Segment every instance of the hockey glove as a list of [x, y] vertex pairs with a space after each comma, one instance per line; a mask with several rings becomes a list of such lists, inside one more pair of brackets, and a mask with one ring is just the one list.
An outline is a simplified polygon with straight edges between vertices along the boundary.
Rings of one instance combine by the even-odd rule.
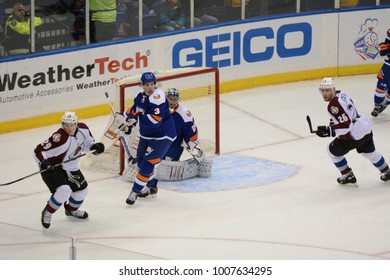
[[331, 137], [335, 136], [335, 134], [331, 127], [329, 126], [318, 126], [316, 132], [317, 136], [322, 137], [328, 137], [333, 136]]
[[39, 167], [41, 171], [44, 170], [46, 170], [48, 172], [52, 171], [55, 168], [53, 167], [52, 167], [47, 159], [45, 159], [39, 162]]
[[94, 144], [90, 147], [90, 151], [93, 151], [94, 150], [93, 154], [96, 155], [100, 154], [104, 152], [105, 148], [104, 144], [100, 142]]
[[199, 143], [197, 143], [193, 141], [189, 141], [187, 144], [187, 150], [194, 158], [197, 162], [200, 162], [204, 160], [205, 156], [204, 152], [202, 150], [198, 144]]
[[126, 135], [130, 135], [132, 131], [132, 129], [137, 123], [137, 119], [132, 117], [128, 117], [125, 119], [125, 123], [123, 123], [118, 127], [120, 131], [124, 132]]
[[390, 52], [390, 43], [386, 43], [384, 42], [379, 44], [380, 50], [380, 54], [381, 56], [385, 56], [389, 54]]
[[138, 159], [133, 157], [133, 156], [130, 155], [128, 158], [128, 163], [129, 165], [133, 165], [137, 164], [138, 160]]

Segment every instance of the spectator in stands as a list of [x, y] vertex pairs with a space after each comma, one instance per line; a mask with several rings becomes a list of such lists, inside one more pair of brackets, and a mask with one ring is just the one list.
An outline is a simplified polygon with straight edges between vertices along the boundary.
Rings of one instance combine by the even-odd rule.
[[324, 0], [320, 1], [306, 0], [302, 0], [301, 3], [301, 11], [319, 10], [326, 9], [333, 9], [334, 7], [334, 0]]
[[59, 1], [51, 5], [43, 7], [45, 12], [51, 14], [64, 14], [69, 13], [73, 14], [74, 17], [73, 24], [71, 19], [69, 19], [69, 25], [71, 25], [73, 39], [76, 41], [82, 40], [83, 37], [85, 40], [85, 0], [59, 0]]
[[135, 33], [132, 26], [128, 23], [121, 23], [118, 30], [118, 37], [115, 39], [122, 39], [135, 36]]
[[[212, 24], [216, 24], [220, 21], [216, 17], [206, 14], [203, 12], [203, 8], [208, 6], [211, 3], [198, 0], [194, 0], [194, 27], [212, 25]], [[181, 0], [180, 2], [183, 8], [184, 13], [189, 16], [190, 14], [190, 0]]]
[[176, 30], [183, 29], [185, 28], [185, 24], [186, 18], [184, 14], [183, 9], [178, 0], [166, 0], [166, 2], [162, 7], [160, 12], [161, 28], [162, 31], [172, 31]]
[[90, 0], [90, 12], [91, 16], [90, 27], [90, 37], [91, 43], [107, 41], [111, 40], [115, 37], [116, 33], [116, 0]]
[[[127, 22], [132, 23], [133, 23], [134, 19], [139, 16], [139, 9], [138, 0], [130, 0], [126, 5], [127, 8], [126, 11]], [[147, 5], [143, 3], [142, 8], [142, 14], [144, 15], [149, 14], [149, 9]]]
[[4, 0], [0, 0], [0, 57], [4, 57], [5, 55], [3, 45], [5, 44], [3, 43], [4, 39], [5, 26], [4, 26], [6, 19], [5, 5]]
[[[229, 20], [240, 20], [241, 18], [241, 0], [226, 0], [225, 6], [227, 7], [226, 12], [226, 19]], [[245, 0], [245, 6], [248, 6], [250, 0]]]
[[4, 29], [4, 24], [6, 20], [5, 4], [5, 0], [0, 0], [0, 33], [2, 33]]
[[359, 0], [340, 0], [340, 8], [354, 7], [359, 5]]
[[[25, 54], [31, 52], [30, 45], [30, 38], [31, 34], [30, 23], [30, 18], [29, 13], [26, 12], [24, 5], [20, 2], [16, 2], [13, 6], [13, 12], [8, 18], [5, 24], [5, 48], [8, 55], [12, 55]], [[42, 25], [42, 19], [38, 17], [34, 17], [34, 26], [37, 27]]]

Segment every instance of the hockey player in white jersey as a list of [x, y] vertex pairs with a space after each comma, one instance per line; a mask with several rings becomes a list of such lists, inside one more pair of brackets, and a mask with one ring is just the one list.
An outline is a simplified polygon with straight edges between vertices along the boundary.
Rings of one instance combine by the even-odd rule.
[[34, 158], [39, 165], [40, 169], [45, 171], [41, 173], [42, 178], [45, 183], [52, 194], [41, 214], [41, 223], [44, 228], [50, 228], [52, 215], [64, 204], [65, 212], [66, 216], [74, 217], [80, 219], [84, 219], [88, 218], [88, 213], [79, 209], [88, 193], [88, 184], [79, 168], [79, 158], [82, 153], [92, 151], [96, 155], [104, 152], [104, 143], [96, 143], [87, 125], [81, 122], [78, 122], [78, 118], [75, 112], [65, 112], [62, 118], [62, 127], [50, 136], [47, 140], [36, 146], [34, 153]]
[[380, 180], [385, 181], [390, 180], [390, 170], [383, 156], [376, 150], [373, 138], [372, 129], [372, 124], [367, 117], [359, 113], [353, 101], [346, 93], [335, 88], [335, 82], [333, 78], [327, 77], [322, 80], [319, 87], [319, 90], [323, 97], [324, 101], [328, 103], [327, 109], [331, 117], [329, 126], [318, 126], [316, 133], [319, 137], [336, 137], [327, 147], [328, 154], [336, 167], [340, 171], [341, 175], [336, 181], [341, 184], [356, 183], [356, 178], [345, 157], [348, 152], [355, 149], [360, 154], [371, 162], [380, 172]]

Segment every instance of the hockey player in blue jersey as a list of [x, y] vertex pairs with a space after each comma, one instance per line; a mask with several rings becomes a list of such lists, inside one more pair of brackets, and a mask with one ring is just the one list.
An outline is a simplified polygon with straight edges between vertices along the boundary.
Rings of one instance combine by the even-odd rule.
[[129, 128], [138, 123], [140, 131], [140, 139], [137, 151], [138, 166], [139, 170], [135, 178], [132, 189], [126, 201], [126, 204], [133, 205], [138, 197], [144, 197], [148, 195], [157, 193], [157, 181], [155, 178], [155, 170], [168, 150], [173, 141], [176, 139], [176, 133], [174, 121], [170, 113], [169, 105], [164, 92], [156, 87], [156, 78], [154, 74], [150, 72], [144, 72], [141, 77], [142, 90], [138, 92], [134, 100], [134, 104], [123, 113], [127, 119]]
[[[158, 167], [158, 171], [155, 178], [151, 184], [150, 191], [146, 192], [142, 191], [137, 197], [146, 197], [150, 194], [155, 194], [157, 191], [157, 179], [167, 181], [175, 181], [184, 180], [196, 177], [210, 177], [212, 174], [212, 165], [213, 159], [205, 157], [206, 153], [200, 148], [198, 134], [198, 129], [191, 113], [186, 107], [181, 104], [179, 106], [180, 98], [180, 93], [176, 88], [171, 88], [166, 91], [166, 97], [169, 103], [172, 118], [174, 119], [177, 137], [172, 144]], [[134, 163], [132, 155], [129, 161], [129, 165], [124, 172], [123, 177], [127, 180], [134, 182], [137, 176], [138, 170], [138, 166]], [[181, 160], [184, 149], [193, 157], [189, 159]], [[135, 130], [132, 130], [132, 135]], [[145, 188], [144, 190], [150, 190]]]
[[371, 113], [372, 116], [377, 117], [390, 103], [390, 94], [389, 90], [390, 82], [390, 28], [387, 32], [387, 36], [384, 42], [380, 43], [380, 55], [385, 57], [384, 63], [379, 72], [377, 76], [377, 85], [375, 93], [374, 98], [375, 107]]
[[198, 144], [198, 129], [195, 123], [194, 118], [191, 113], [186, 107], [181, 104], [179, 106], [180, 96], [179, 91], [175, 88], [171, 88], [166, 91], [166, 96], [168, 100], [171, 111], [171, 114], [174, 120], [176, 129], [177, 137], [170, 147], [164, 159], [172, 161], [179, 161], [184, 149], [183, 145], [183, 141], [185, 142], [186, 148], [190, 153], [193, 156], [199, 161], [203, 160], [204, 154]]

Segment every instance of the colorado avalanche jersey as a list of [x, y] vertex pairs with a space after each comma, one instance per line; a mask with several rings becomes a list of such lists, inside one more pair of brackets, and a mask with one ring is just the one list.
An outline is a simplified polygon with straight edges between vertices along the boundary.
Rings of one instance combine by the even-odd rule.
[[153, 93], [149, 96], [145, 94], [143, 90], [139, 91], [136, 97], [135, 96], [133, 106], [125, 111], [124, 115], [128, 117], [138, 117], [138, 121], [140, 132], [140, 137], [147, 139], [169, 139], [173, 141], [175, 139], [176, 135], [175, 125], [173, 119], [170, 114], [169, 106], [164, 92], [159, 89], [155, 89]]
[[[34, 159], [38, 163], [44, 159], [48, 160], [51, 166], [71, 159], [78, 156], [83, 152], [88, 152], [95, 141], [87, 125], [83, 123], [78, 123], [78, 127], [73, 136], [69, 135], [66, 131], [61, 128], [56, 131], [52, 136], [37, 146], [34, 151]], [[69, 171], [77, 171], [79, 168], [79, 158], [62, 164], [62, 169]]]
[[329, 102], [328, 107], [328, 111], [331, 116], [332, 129], [335, 131], [337, 137], [341, 139], [348, 140], [359, 140], [371, 132], [372, 128], [372, 124], [370, 120], [365, 116], [358, 113], [356, 108], [352, 100], [346, 93], [341, 91], [337, 90], [334, 98]]

